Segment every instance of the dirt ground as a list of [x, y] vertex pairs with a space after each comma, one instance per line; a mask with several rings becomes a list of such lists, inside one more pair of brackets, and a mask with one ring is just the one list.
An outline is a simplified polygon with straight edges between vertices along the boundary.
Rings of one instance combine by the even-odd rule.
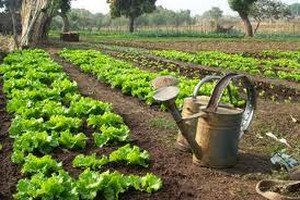
[[3, 82], [1, 78], [0, 79], [0, 144], [4, 147], [0, 151], [0, 200], [9, 199], [15, 191], [15, 186], [17, 182], [20, 177], [20, 168], [19, 166], [12, 163], [10, 159], [11, 158], [12, 150], [12, 141], [13, 140], [8, 137], [8, 129], [10, 125], [10, 120], [11, 120], [9, 115], [6, 111], [6, 100], [2, 90], [3, 86]]
[[171, 41], [166, 41], [159, 38], [157, 40], [145, 41], [128, 41], [124, 40], [112, 41], [102, 41], [99, 43], [105, 44], [125, 46], [142, 48], [151, 49], [168, 49], [190, 51], [199, 51], [203, 50], [208, 51], [238, 52], [245, 52], [254, 53], [259, 51], [272, 49], [285, 50], [299, 50], [300, 42], [299, 40], [292, 41], [286, 40], [287, 41], [279, 40], [268, 40], [246, 39], [241, 39], [239, 40], [235, 39], [231, 39], [223, 40], [225, 39], [216, 40], [218, 39], [210, 40], [193, 40], [189, 39], [185, 40], [179, 40], [175, 38]]
[[[150, 107], [141, 101], [131, 96], [125, 96], [118, 90], [98, 81], [93, 76], [82, 73], [78, 68], [55, 55], [56, 50], [48, 49], [55, 60], [62, 64], [66, 73], [77, 82], [80, 92], [85, 96], [89, 96], [93, 98], [112, 103], [115, 111], [122, 116], [131, 130], [131, 138], [135, 144], [149, 151], [151, 156], [151, 165], [149, 169], [134, 167], [128, 168], [122, 165], [113, 165], [108, 167], [125, 173], [144, 174], [149, 171], [162, 178], [164, 185], [160, 191], [151, 195], [131, 190], [121, 195], [121, 199], [133, 199], [137, 200], [148, 199], [162, 200], [171, 199], [193, 200], [198, 199], [210, 200], [217, 199], [264, 199], [255, 192], [255, 186], [259, 180], [274, 177], [274, 168], [269, 161], [272, 151], [276, 148], [284, 148], [263, 135], [269, 131], [288, 139], [293, 146], [299, 146], [300, 124], [292, 122], [291, 115], [300, 121], [300, 103], [279, 103], [258, 99], [257, 109], [254, 120], [249, 131], [245, 134], [240, 143], [238, 162], [233, 168], [223, 169], [215, 169], [200, 167], [192, 163], [192, 157], [191, 153], [178, 151], [175, 146], [177, 129], [169, 113], [159, 111], [157, 107]], [[9, 115], [5, 111], [5, 99], [0, 89], [0, 128], [0, 142], [4, 147], [0, 154], [0, 200], [10, 199], [12, 194], [15, 190], [16, 181], [20, 178], [20, 167], [12, 164], [10, 160], [12, 144], [7, 135], [10, 119]], [[57, 159], [62, 161], [67, 170], [76, 177], [80, 171], [71, 167], [71, 162], [76, 154], [72, 152], [64, 152], [57, 150], [53, 154]], [[112, 148], [97, 149], [89, 143], [84, 153], [95, 151], [105, 153], [109, 152]], [[2, 81], [0, 86], [2, 90]]]

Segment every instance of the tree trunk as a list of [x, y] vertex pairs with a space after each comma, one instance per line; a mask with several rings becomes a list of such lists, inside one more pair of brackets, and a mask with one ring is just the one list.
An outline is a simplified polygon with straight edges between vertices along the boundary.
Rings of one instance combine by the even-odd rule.
[[135, 18], [133, 17], [129, 17], [129, 32], [132, 33], [134, 32], [134, 22]]
[[31, 42], [30, 46], [35, 46], [46, 38], [47, 35], [46, 34], [47, 24], [49, 20], [49, 18], [45, 12], [42, 12], [39, 17], [34, 26], [32, 30], [32, 37], [30, 41]]
[[57, 2], [53, 0], [23, 0], [22, 3], [21, 15], [22, 19], [22, 32], [20, 44], [20, 48], [25, 48], [30, 46], [34, 46], [41, 41], [47, 36], [47, 33], [52, 17], [57, 14]]
[[48, 34], [50, 29], [52, 18], [53, 17], [47, 17], [47, 18], [43, 26], [41, 38], [43, 40], [47, 40], [48, 38]]
[[70, 28], [70, 25], [68, 17], [66, 13], [61, 13], [60, 15], [63, 21], [62, 32], [64, 33], [65, 32], [69, 32]]
[[246, 36], [249, 37], [253, 37], [253, 31], [251, 23], [248, 17], [248, 14], [244, 12], [238, 12], [244, 24], [246, 31]]
[[42, 37], [42, 27], [45, 20], [46, 14], [45, 12], [49, 3], [49, 0], [23, 0], [22, 5], [21, 11], [22, 23], [22, 31], [20, 44], [20, 48], [25, 48], [36, 44]]
[[9, 11], [11, 15], [12, 21], [13, 31], [13, 35], [14, 45], [13, 49], [16, 48], [18, 49], [19, 47], [18, 35], [17, 30], [17, 26], [16, 28], [17, 24], [15, 10], [11, 8], [9, 8]]
[[259, 22], [258, 20], [254, 30], [254, 34], [258, 32], [257, 31], [260, 25], [261, 21], [259, 19]]

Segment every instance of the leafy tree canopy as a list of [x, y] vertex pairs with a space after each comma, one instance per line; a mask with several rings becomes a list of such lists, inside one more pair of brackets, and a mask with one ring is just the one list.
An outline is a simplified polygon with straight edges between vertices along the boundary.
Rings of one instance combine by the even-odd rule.
[[221, 17], [222, 19], [223, 13], [223, 11], [218, 7], [212, 7], [211, 9], [203, 13], [203, 17], [206, 18], [212, 19], [216, 21], [218, 21]]
[[228, 0], [229, 5], [232, 10], [237, 11], [243, 22], [246, 30], [246, 36], [252, 37], [253, 35], [253, 31], [251, 23], [249, 19], [249, 13], [254, 2], [258, 1], [256, 0]]
[[107, 4], [108, 2], [110, 5], [110, 13], [112, 17], [118, 17], [123, 16], [128, 17], [135, 18], [145, 13], [150, 13], [155, 10], [155, 4], [156, 0], [107, 0]]
[[289, 9], [288, 5], [278, 0], [258, 0], [258, 1], [254, 3], [251, 9], [249, 14], [257, 21], [270, 20], [276, 20], [286, 18], [288, 18], [292, 16], [291, 10]]
[[289, 5], [289, 7], [292, 13], [292, 15], [296, 16], [300, 16], [300, 3], [296, 3]]
[[16, 10], [20, 8], [22, 1], [23, 0], [0, 0], [0, 8], [8, 9], [8, 8]]
[[71, 0], [56, 0], [58, 1], [58, 5], [57, 6], [60, 10], [62, 13], [66, 13], [70, 11], [71, 9]]
[[251, 8], [252, 4], [258, 0], [228, 0], [229, 5], [231, 9], [235, 11], [244, 12], [248, 13], [248, 12]]

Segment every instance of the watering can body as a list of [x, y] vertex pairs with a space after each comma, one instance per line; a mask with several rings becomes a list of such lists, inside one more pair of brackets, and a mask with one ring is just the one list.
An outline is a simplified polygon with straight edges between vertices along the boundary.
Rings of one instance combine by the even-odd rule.
[[[212, 112], [208, 113], [204, 111], [204, 115], [198, 119], [197, 128], [195, 138], [196, 142], [201, 146], [202, 152], [202, 156], [200, 160], [193, 154], [193, 162], [202, 166], [205, 166], [217, 168], [223, 168], [230, 167], [236, 164], [237, 160], [237, 156], [239, 140], [241, 130], [241, 126], [243, 110], [232, 108], [225, 108], [220, 107], [216, 112]], [[206, 108], [202, 107], [202, 111]]]
[[[183, 118], [186, 118], [198, 113], [201, 112], [201, 106], [206, 105], [207, 105], [208, 101], [209, 101], [209, 97], [205, 96], [198, 96], [197, 99], [190, 97], [184, 99], [184, 102], [181, 114]], [[176, 143], [178, 149], [182, 151], [190, 151], [190, 148], [189, 144], [183, 135], [182, 134], [180, 129], [178, 132]], [[195, 139], [196, 132], [197, 130], [198, 118], [193, 118], [187, 121], [186, 120], [186, 124], [190, 133]]]
[[[194, 91], [192, 97], [185, 98], [184, 101], [182, 111], [181, 113], [183, 118], [187, 118], [194, 115], [198, 113], [203, 113], [203, 111], [202, 111], [207, 105], [211, 97], [207, 96], [203, 96], [205, 95], [198, 96], [199, 91], [204, 84], [210, 81], [212, 81], [218, 79], [222, 79], [220, 78], [222, 77], [213, 75], [214, 76], [207, 76], [204, 78], [195, 86]], [[185, 138], [182, 134], [180, 129], [179, 129], [176, 142], [176, 146], [179, 150], [184, 151], [190, 151], [190, 147], [189, 144]], [[192, 134], [195, 139], [195, 137], [197, 132], [198, 122], [198, 118], [193, 118], [186, 121], [186, 125], [187, 125], [189, 130], [189, 134]], [[230, 104], [220, 104], [220, 107], [226, 107], [231, 108], [234, 107]], [[232, 99], [230, 89], [229, 87], [228, 90], [229, 98], [232, 104]]]
[[[203, 114], [198, 120], [195, 140], [200, 147], [202, 152], [201, 156], [192, 155], [194, 163], [215, 168], [224, 168], [233, 166], [236, 164], [237, 160], [238, 147], [239, 141], [244, 132], [249, 126], [252, 119], [256, 102], [256, 97], [254, 87], [249, 78], [243, 75], [232, 74], [228, 74], [218, 81], [206, 106], [202, 106], [200, 109]], [[221, 106], [220, 101], [221, 97], [224, 92], [225, 88], [229, 86], [230, 81], [235, 78], [241, 79], [242, 83], [246, 89], [247, 95], [246, 105], [244, 110], [238, 108], [223, 106]]]

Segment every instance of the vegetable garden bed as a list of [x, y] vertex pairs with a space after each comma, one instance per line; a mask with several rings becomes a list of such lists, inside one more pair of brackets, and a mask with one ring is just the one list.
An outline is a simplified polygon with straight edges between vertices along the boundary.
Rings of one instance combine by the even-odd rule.
[[[199, 79], [207, 75], [216, 74], [221, 75], [227, 72], [232, 72], [232, 70], [226, 69], [217, 68], [187, 63], [179, 61], [171, 60], [149, 55], [140, 55], [136, 53], [126, 53], [111, 51], [104, 50], [104, 52], [117, 58], [131, 62], [140, 67], [144, 69], [160, 71], [165, 70], [172, 72], [178, 73], [185, 76], [195, 79]], [[260, 77], [261, 76], [251, 76], [252, 80], [254, 81], [257, 92], [261, 98], [269, 99], [275, 101], [299, 102], [300, 97], [300, 87], [298, 83], [293, 82], [284, 80], [280, 80]]]
[[[85, 170], [76, 177], [72, 177], [65, 169], [62, 162], [56, 161], [50, 154], [55, 151], [66, 151], [83, 150], [87, 148], [108, 146], [110, 144], [125, 143], [129, 142], [129, 129], [120, 116], [114, 113], [110, 104], [80, 96], [77, 90], [77, 83], [69, 80], [62, 71], [61, 67], [52, 61], [43, 50], [26, 50], [13, 53], [6, 57], [1, 69], [4, 79], [3, 89], [8, 99], [7, 111], [14, 116], [9, 129], [9, 136], [14, 139], [11, 159], [13, 163], [21, 165], [22, 179], [18, 181], [16, 191], [12, 198], [17, 199], [94, 199], [99, 196], [108, 199], [118, 199], [119, 193], [123, 193], [130, 188], [150, 193], [159, 190], [162, 185], [161, 179], [150, 173], [143, 176], [133, 175], [125, 175], [116, 171], [107, 169], [103, 172], [101, 166], [120, 161], [131, 165], [137, 165], [148, 168], [150, 156], [147, 151], [141, 151], [139, 147], [126, 145], [112, 152], [107, 156], [103, 155], [98, 160], [95, 153], [90, 156], [82, 154], [76, 156], [72, 162], [74, 168], [79, 167]], [[10, 193], [4, 194], [3, 198], [11, 198]], [[92, 137], [88, 138], [86, 130], [91, 133]]]
[[[20, 101], [8, 101], [7, 108], [12, 109], [13, 127], [18, 127], [9, 130], [18, 142], [18, 138], [27, 133], [16, 124], [20, 122], [14, 117], [22, 107], [22, 100], [27, 101], [26, 95], [31, 95], [30, 99], [38, 98], [39, 102], [26, 104], [31, 109], [24, 109], [21, 113], [26, 120], [31, 121], [30, 128], [45, 128], [46, 133], [60, 132], [56, 135], [59, 143], [54, 142], [48, 157], [42, 158], [52, 163], [43, 169], [27, 166], [37, 159], [29, 154], [30, 149], [25, 151], [28, 165], [14, 164], [10, 161], [13, 148], [22, 149], [13, 146], [8, 131], [10, 117], [4, 110], [6, 100], [0, 91], [1, 130], [0, 137], [3, 148], [0, 152], [0, 157], [3, 161], [0, 165], [0, 199], [11, 199], [12, 195], [17, 193], [16, 184], [18, 179], [22, 178], [22, 185], [30, 186], [31, 177], [49, 183], [48, 177], [57, 193], [75, 184], [82, 198], [88, 198], [103, 199], [111, 190], [101, 187], [98, 180], [121, 177], [130, 180], [137, 180], [139, 176], [145, 176], [148, 172], [152, 172], [163, 181], [163, 187], [152, 195], [134, 190], [142, 188], [137, 185], [119, 196], [123, 199], [262, 199], [255, 191], [255, 185], [260, 179], [278, 176], [268, 160], [274, 151], [283, 147], [279, 144], [266, 138], [264, 134], [269, 131], [278, 136], [284, 137], [294, 146], [299, 145], [299, 124], [292, 121], [291, 116], [300, 120], [300, 108], [299, 103], [282, 103], [258, 100], [258, 108], [254, 122], [241, 141], [238, 164], [234, 168], [219, 170], [199, 167], [192, 164], [190, 153], [177, 151], [174, 144], [177, 130], [169, 114], [159, 111], [156, 106], [149, 107], [145, 103], [146, 98], [138, 92], [134, 91], [141, 83], [134, 78], [133, 73], [129, 73], [132, 82], [124, 80], [111, 89], [112, 78], [121, 75], [120, 69], [131, 72], [133, 66], [127, 62], [123, 63], [108, 57], [98, 52], [94, 53], [80, 54], [79, 58], [73, 57], [84, 70], [94, 70], [100, 81], [93, 75], [85, 74], [76, 66], [54, 55], [52, 48], [48, 48], [55, 60], [61, 64], [71, 80], [65, 75], [61, 75], [68, 80], [63, 81], [56, 75], [48, 72], [46, 77], [43, 70], [27, 74], [31, 81], [20, 80], [15, 83], [9, 81], [3, 87], [9, 100], [15, 94]], [[94, 102], [93, 99], [112, 103], [114, 114], [104, 116], [114, 116], [119, 127], [121, 118], [132, 132], [125, 142], [111, 143], [107, 146], [97, 147], [95, 143], [102, 146], [107, 137], [102, 137], [99, 129], [99, 135], [95, 135], [95, 126], [99, 126], [103, 123], [101, 117], [78, 111], [79, 105], [89, 105], [89, 101]], [[82, 132], [87, 138], [85, 148], [81, 148], [83, 135], [76, 142], [69, 145], [64, 142], [63, 136], [69, 135], [63, 127], [72, 130], [76, 135]], [[158, 69], [150, 69], [137, 58], [136, 63], [141, 64], [148, 77], [140, 74], [148, 83], [143, 83], [144, 89], [148, 90], [151, 79], [160, 74]], [[136, 162], [127, 158], [121, 162], [117, 162], [116, 154], [140, 152], [141, 166], [131, 165]], [[176, 76], [187, 86], [189, 92], [181, 97], [189, 96], [191, 89], [200, 80], [190, 80], [180, 71], [174, 70]], [[30, 59], [20, 60], [36, 70], [39, 59], [31, 55]], [[14, 72], [2, 77], [6, 82], [9, 76], [15, 79], [26, 75], [19, 73], [15, 73], [22, 65], [15, 65]], [[55, 119], [51, 113], [64, 115], [66, 123], [59, 125], [54, 125]], [[67, 180], [67, 184], [59, 184], [63, 187], [54, 187], [57, 177]], [[90, 179], [90, 186], [95, 186], [93, 192], [81, 184]], [[42, 157], [44, 153], [37, 148], [32, 152], [37, 156]], [[101, 70], [114, 73], [106, 73], [104, 79], [100, 73], [102, 65], [106, 67]], [[127, 142], [139, 146], [128, 150]], [[122, 176], [118, 173], [112, 173], [116, 170], [123, 174], [133, 174], [136, 176]], [[40, 189], [32, 189], [32, 194], [38, 191], [40, 196], [44, 191]], [[14, 158], [23, 159], [22, 154], [14, 153]], [[124, 181], [117, 181], [121, 187], [127, 188], [127, 184], [123, 185]], [[71, 150], [74, 144], [79, 144], [78, 150]], [[148, 155], [144, 150], [150, 153], [150, 161], [144, 162]], [[124, 81], [125, 86], [124, 95], [120, 91]], [[48, 175], [40, 175], [33, 170], [42, 171]], [[57, 85], [59, 93], [55, 92], [52, 87]], [[43, 53], [37, 51], [39, 57], [44, 58]], [[133, 69], [138, 73], [145, 73], [139, 69]], [[110, 169], [110, 174], [101, 174]], [[33, 92], [37, 85], [41, 89]], [[41, 126], [40, 113], [44, 121]], [[83, 110], [93, 111], [86, 106]], [[78, 106], [72, 106], [77, 99]], [[73, 161], [76, 156], [74, 164], [80, 167], [73, 167]], [[55, 82], [47, 80], [55, 77]], [[47, 84], [41, 84], [35, 80], [39, 80]], [[152, 65], [160, 64], [153, 60]], [[28, 199], [27, 194], [21, 193], [24, 197]], [[88, 165], [91, 169], [84, 170]], [[50, 63], [46, 68], [52, 68]], [[85, 122], [80, 124], [78, 119]], [[74, 84], [72, 80], [76, 81], [78, 85]], [[67, 109], [60, 109], [63, 105]], [[169, 71], [161, 74], [170, 74]], [[65, 95], [70, 92], [74, 95]], [[113, 68], [115, 64], [119, 69]], [[135, 97], [127, 95], [132, 93]], [[154, 103], [150, 98], [148, 102]], [[45, 161], [38, 160], [40, 164]], [[181, 90], [186, 90], [181, 85]], [[97, 58], [101, 58], [102, 64]], [[79, 117], [76, 113], [81, 113]]]

